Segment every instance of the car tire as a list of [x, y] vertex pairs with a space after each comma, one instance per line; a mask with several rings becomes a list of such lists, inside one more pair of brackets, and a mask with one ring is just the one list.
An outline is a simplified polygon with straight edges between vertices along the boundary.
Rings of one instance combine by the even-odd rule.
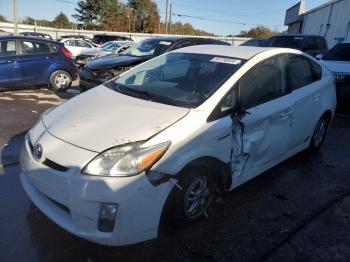
[[219, 186], [213, 175], [209, 173], [207, 168], [198, 167], [194, 168], [190, 168], [186, 170], [181, 174], [181, 178], [178, 183], [174, 188], [167, 202], [166, 211], [167, 222], [172, 226], [176, 228], [180, 228], [184, 227], [190, 223], [197, 220], [203, 216], [207, 216], [214, 204], [219, 192]]
[[69, 73], [65, 71], [61, 70], [59, 70], [52, 73], [49, 80], [50, 82], [50, 88], [55, 91], [63, 91], [67, 89], [71, 86], [72, 82], [72, 79]]
[[322, 146], [325, 140], [327, 134], [329, 122], [328, 118], [324, 116], [321, 118], [320, 118], [315, 127], [313, 135], [311, 139], [309, 149], [313, 152], [315, 152], [319, 150]]

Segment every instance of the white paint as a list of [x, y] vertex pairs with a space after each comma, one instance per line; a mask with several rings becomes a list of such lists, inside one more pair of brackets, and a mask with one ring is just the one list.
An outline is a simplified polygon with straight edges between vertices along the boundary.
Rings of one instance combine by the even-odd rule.
[[[109, 245], [123, 245], [139, 242], [156, 237], [161, 213], [165, 202], [171, 190], [176, 184], [176, 175], [190, 162], [203, 156], [215, 158], [233, 166], [231, 190], [307, 147], [317, 121], [325, 111], [330, 110], [334, 114], [336, 105], [335, 90], [333, 86], [333, 77], [327, 69], [323, 69], [323, 76], [322, 80], [276, 99], [248, 109], [249, 114], [239, 118], [245, 129], [238, 127], [239, 123], [228, 116], [209, 122], [208, 118], [221, 100], [247, 71], [260, 62], [272, 56], [286, 53], [303, 54], [299, 51], [290, 49], [235, 48], [212, 46], [198, 46], [175, 51], [180, 52], [201, 53], [249, 60], [200, 106], [191, 110], [140, 100], [115, 93], [102, 86], [76, 97], [44, 115], [43, 120], [46, 126], [41, 121], [31, 129], [21, 152], [22, 183], [26, 191], [36, 205], [55, 222], [73, 234], [98, 243]], [[117, 145], [138, 140], [147, 140], [142, 147], [150, 146], [169, 141], [171, 145], [161, 159], [153, 165], [152, 170], [174, 175], [174, 178], [156, 187], [149, 183], [144, 173], [131, 177], [105, 177], [81, 175], [82, 169], [100, 152]], [[119, 207], [114, 231], [110, 234], [97, 231], [98, 214], [101, 203], [117, 203]], [[33, 159], [30, 152], [29, 141], [33, 144], [40, 143], [43, 148], [43, 156], [70, 169], [66, 172], [58, 172]], [[71, 214], [65, 213], [50, 201], [45, 195], [70, 208]], [[315, 93], [321, 95], [314, 101], [308, 100], [314, 97]]]

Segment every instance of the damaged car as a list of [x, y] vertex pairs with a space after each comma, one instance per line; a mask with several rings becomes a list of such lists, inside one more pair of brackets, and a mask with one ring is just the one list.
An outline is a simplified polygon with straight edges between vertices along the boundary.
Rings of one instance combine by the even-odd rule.
[[167, 53], [141, 64], [111, 80], [74, 98], [55, 108], [46, 111], [39, 122], [27, 133], [20, 155], [21, 173], [21, 182], [27, 194], [38, 208], [61, 227], [75, 235], [100, 244], [117, 246], [131, 244], [156, 238], [162, 220], [179, 227], [207, 215], [220, 193], [231, 190], [303, 150], [315, 151], [321, 148], [333, 119], [336, 106], [336, 98], [333, 75], [313, 58], [300, 51], [291, 49], [203, 45], [188, 47]]
[[212, 44], [213, 45], [230, 45], [226, 42], [213, 39], [204, 38], [182, 37], [158, 37], [156, 38], [150, 38], [142, 41], [134, 45], [123, 52], [119, 55], [112, 55], [105, 57], [97, 58], [87, 63], [80, 73], [80, 87], [82, 91], [85, 91], [101, 84], [113, 78], [135, 66], [162, 54], [173, 50], [189, 46], [196, 45]]

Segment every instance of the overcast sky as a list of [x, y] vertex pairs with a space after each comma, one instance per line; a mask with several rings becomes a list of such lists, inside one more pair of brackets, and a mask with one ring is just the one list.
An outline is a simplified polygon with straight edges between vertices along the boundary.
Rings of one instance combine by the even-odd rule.
[[[196, 28], [201, 29], [219, 35], [237, 34], [242, 30], [247, 30], [256, 25], [266, 25], [272, 29], [281, 31], [285, 29], [283, 26], [285, 10], [298, 2], [297, 0], [170, 0], [173, 5], [172, 13], [206, 19], [207, 20], [186, 17], [173, 16], [173, 22], [179, 21], [191, 23]], [[52, 20], [61, 10], [67, 15], [71, 21], [75, 21], [71, 15], [75, 13], [74, 7], [77, 0], [64, 0], [65, 2], [61, 2], [57, 0], [17, 0], [18, 15], [20, 19], [29, 16], [38, 19], [45, 19]], [[10, 21], [12, 18], [12, 0], [0, 0], [0, 14], [5, 15]], [[310, 9], [327, 2], [326, 0], [306, 0], [306, 9]], [[157, 4], [163, 20], [165, 16], [165, 4], [166, 0], [154, 0]], [[219, 21], [209, 21], [211, 20], [221, 20]]]

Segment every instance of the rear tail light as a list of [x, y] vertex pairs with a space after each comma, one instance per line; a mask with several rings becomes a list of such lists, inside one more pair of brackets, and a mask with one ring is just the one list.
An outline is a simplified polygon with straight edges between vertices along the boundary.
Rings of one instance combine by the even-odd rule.
[[70, 58], [72, 59], [73, 57], [72, 53], [64, 47], [61, 47], [61, 50], [65, 57]]

